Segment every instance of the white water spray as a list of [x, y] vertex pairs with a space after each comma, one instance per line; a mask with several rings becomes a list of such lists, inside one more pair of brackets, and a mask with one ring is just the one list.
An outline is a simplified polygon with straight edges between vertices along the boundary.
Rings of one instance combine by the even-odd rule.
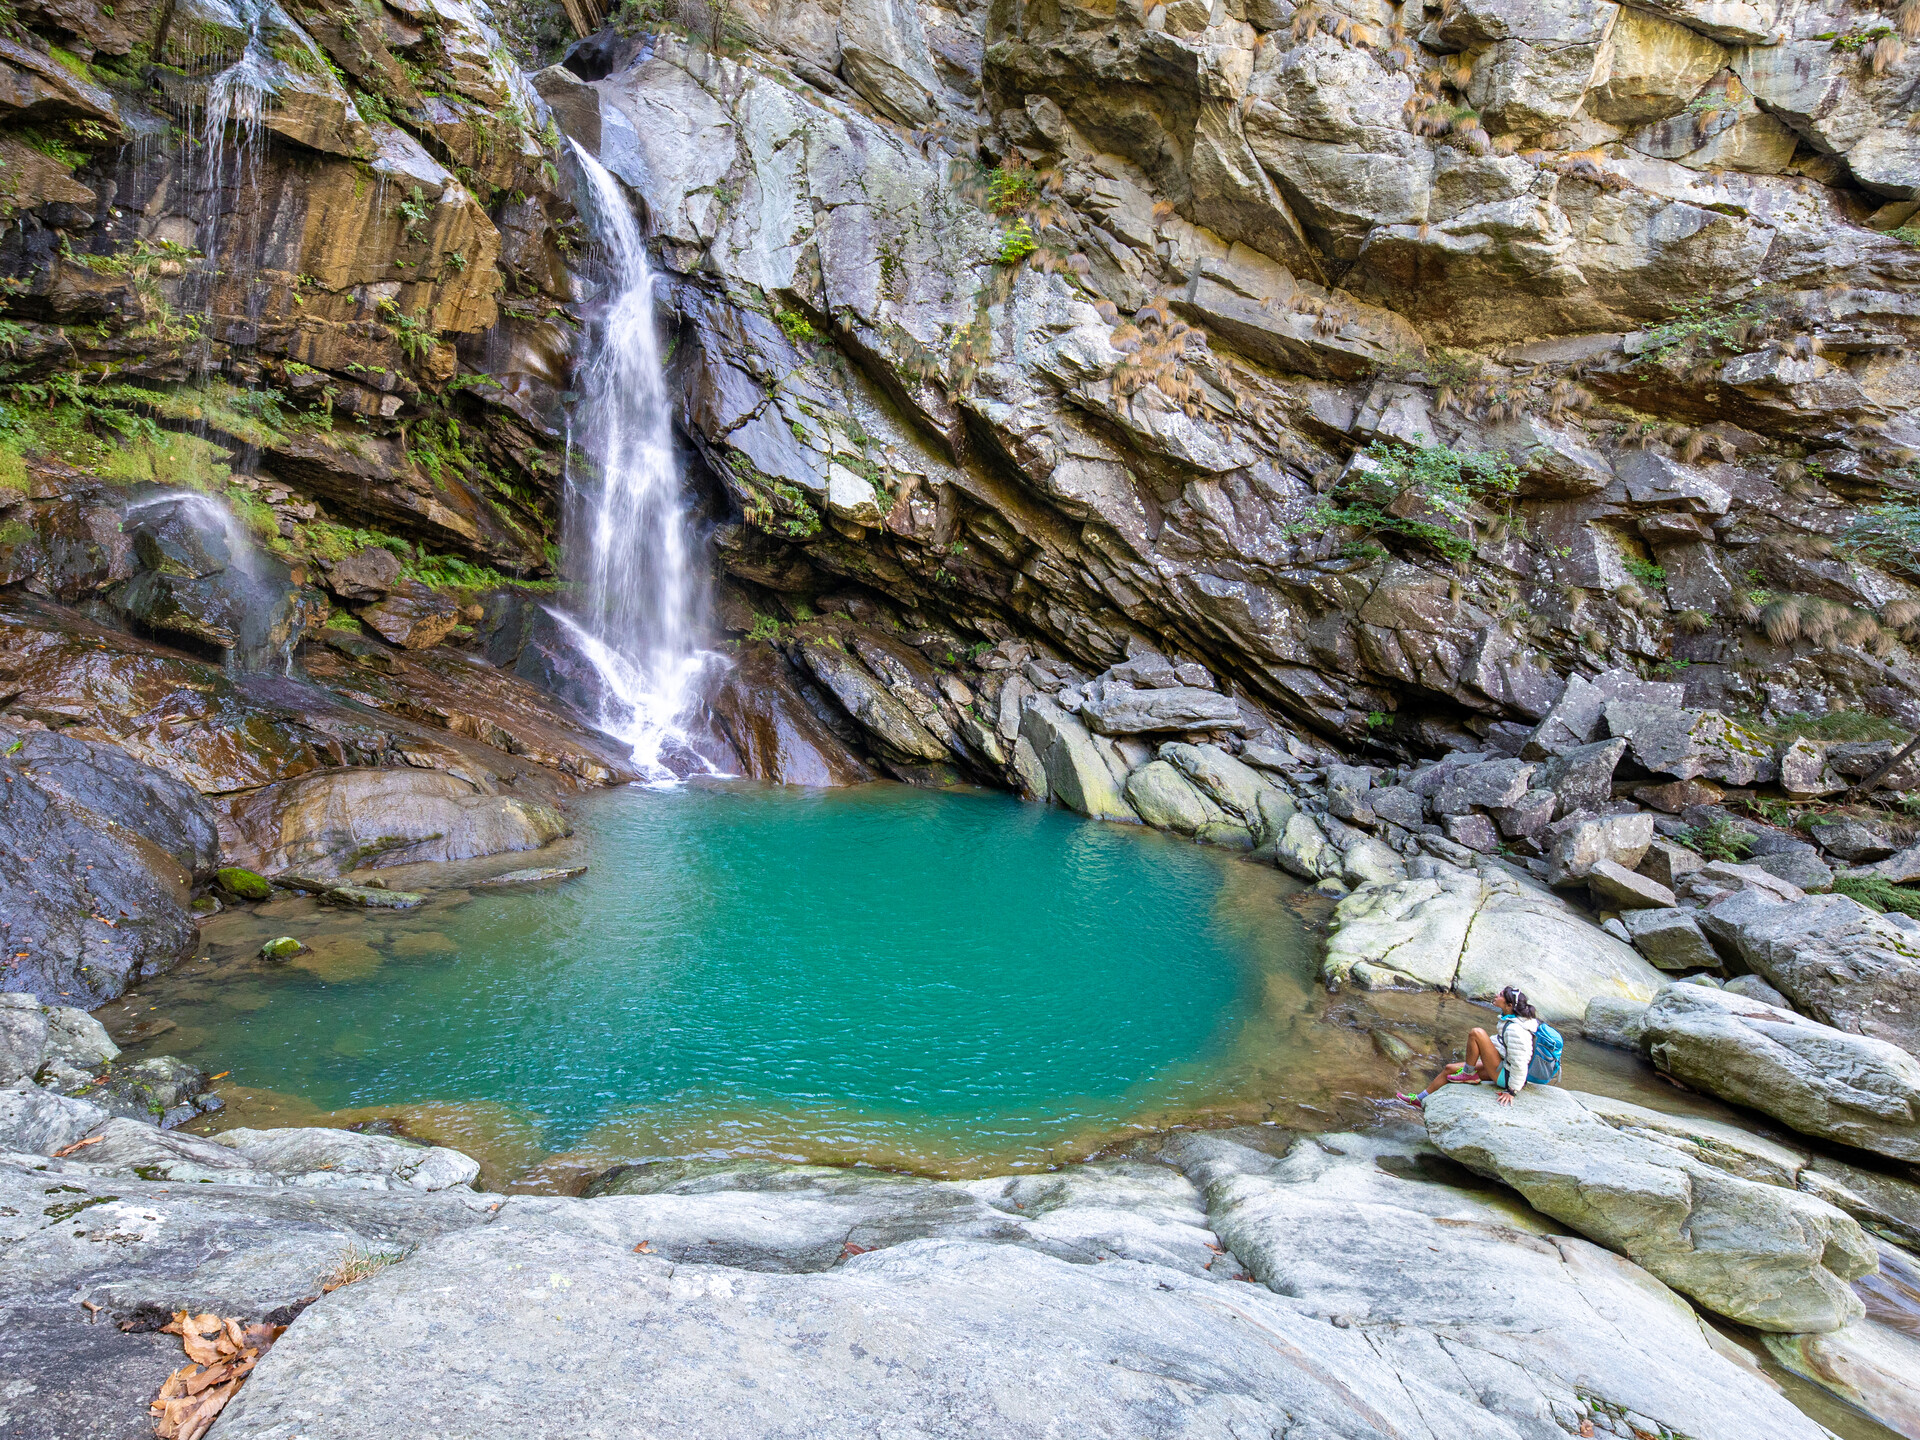
[[594, 475], [568, 478], [569, 554], [580, 583], [574, 615], [557, 613], [601, 677], [604, 696], [600, 726], [632, 746], [634, 762], [651, 783], [670, 783], [692, 770], [713, 771], [693, 748], [684, 722], [697, 699], [699, 676], [718, 657], [697, 647], [706, 593], [693, 561], [691, 527], [672, 443], [671, 415], [653, 317], [652, 276], [639, 226], [626, 197], [610, 173], [576, 144], [574, 152], [591, 189], [594, 228], [609, 271], [604, 311], [596, 324], [575, 410], [581, 448], [593, 460]]

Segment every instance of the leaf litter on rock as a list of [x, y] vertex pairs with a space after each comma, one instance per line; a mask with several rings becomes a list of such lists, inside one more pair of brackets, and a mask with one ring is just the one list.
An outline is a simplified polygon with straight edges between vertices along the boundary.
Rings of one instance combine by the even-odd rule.
[[258, 1362], [287, 1327], [264, 1323], [247, 1325], [237, 1318], [180, 1311], [159, 1332], [180, 1335], [189, 1361], [168, 1376], [150, 1407], [158, 1440], [200, 1440]]

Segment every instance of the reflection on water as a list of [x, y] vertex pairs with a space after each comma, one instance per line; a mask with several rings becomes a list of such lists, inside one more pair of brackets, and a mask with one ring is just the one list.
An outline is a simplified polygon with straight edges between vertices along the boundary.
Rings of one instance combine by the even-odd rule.
[[[418, 911], [368, 914], [289, 897], [208, 922], [197, 962], [133, 992], [103, 1015], [115, 1033], [228, 1074], [219, 1125], [391, 1121], [480, 1157], [490, 1182], [564, 1188], [616, 1161], [669, 1156], [744, 1156], [868, 1164], [947, 1175], [980, 1174], [1076, 1159], [1147, 1129], [1265, 1121], [1311, 1130], [1363, 1124], [1406, 1078], [1430, 1070], [1484, 1012], [1436, 995], [1326, 995], [1315, 979], [1314, 905], [1277, 871], [1176, 839], [980, 794], [942, 795], [882, 784], [829, 793], [728, 786], [610, 792], [580, 805], [570, 853], [592, 869], [562, 886], [518, 892], [460, 888], [479, 875], [555, 859], [551, 854], [416, 871], [441, 889]], [[286, 933], [309, 951], [280, 965], [256, 959], [260, 944]]]

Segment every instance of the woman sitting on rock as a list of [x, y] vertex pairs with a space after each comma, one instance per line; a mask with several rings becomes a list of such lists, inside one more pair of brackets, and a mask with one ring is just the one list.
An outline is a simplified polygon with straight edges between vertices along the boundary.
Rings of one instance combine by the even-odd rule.
[[1476, 1026], [1468, 1036], [1468, 1059], [1464, 1064], [1446, 1067], [1418, 1094], [1400, 1094], [1397, 1098], [1419, 1107], [1440, 1084], [1493, 1082], [1500, 1087], [1497, 1102], [1508, 1106], [1526, 1083], [1553, 1083], [1559, 1076], [1560, 1039], [1558, 1032], [1540, 1022], [1535, 1008], [1519, 988], [1510, 986], [1499, 992], [1494, 1003], [1500, 1014], [1493, 1035]]

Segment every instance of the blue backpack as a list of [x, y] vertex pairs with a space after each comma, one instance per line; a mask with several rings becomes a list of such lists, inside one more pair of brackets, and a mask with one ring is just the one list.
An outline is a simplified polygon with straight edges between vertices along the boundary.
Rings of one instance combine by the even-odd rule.
[[1544, 1021], [1537, 1024], [1532, 1055], [1528, 1068], [1528, 1080], [1532, 1083], [1551, 1083], [1557, 1080], [1561, 1072], [1564, 1043], [1561, 1033]]

